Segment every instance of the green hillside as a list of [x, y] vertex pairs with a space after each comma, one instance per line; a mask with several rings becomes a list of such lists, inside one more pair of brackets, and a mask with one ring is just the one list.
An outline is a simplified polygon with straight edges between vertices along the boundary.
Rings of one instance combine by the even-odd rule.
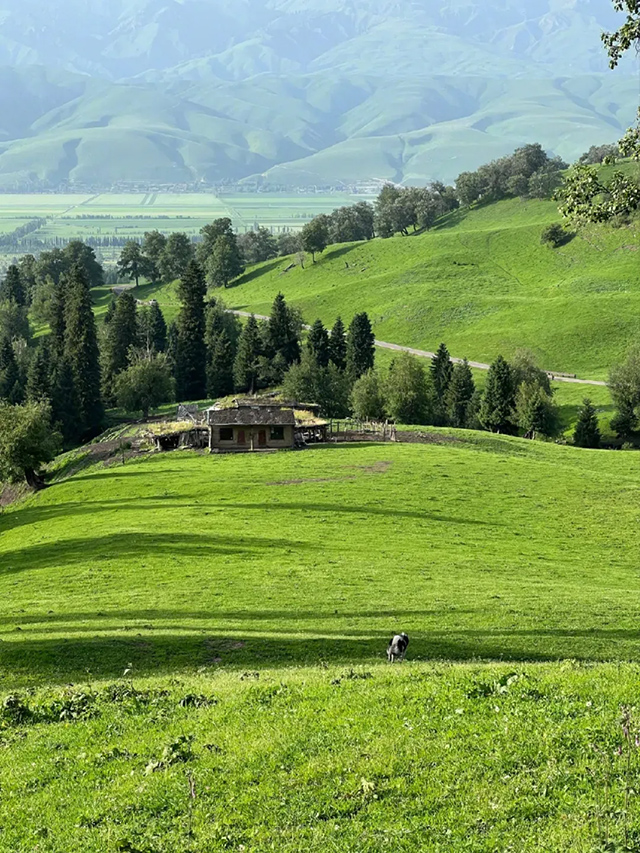
[[[450, 851], [500, 849], [508, 840], [516, 849], [591, 850], [605, 837], [621, 840], [639, 831], [637, 811], [625, 812], [625, 771], [620, 706], [635, 703], [640, 652], [637, 625], [637, 454], [579, 450], [487, 435], [433, 430], [430, 445], [354, 445], [271, 455], [216, 457], [177, 453], [103, 466], [96, 455], [60, 461], [60, 483], [0, 515], [0, 663], [2, 679], [0, 774], [0, 850], [103, 851], [247, 850]], [[398, 629], [410, 632], [409, 662], [392, 668], [382, 662], [389, 635]]]
[[[266, 314], [279, 290], [312, 322], [317, 316], [330, 324], [339, 313], [345, 319], [364, 309], [371, 315], [377, 339], [431, 351], [444, 339], [453, 355], [487, 363], [501, 353], [508, 357], [520, 346], [532, 349], [545, 369], [573, 373], [587, 379], [606, 379], [610, 366], [621, 359], [640, 331], [640, 275], [638, 223], [616, 229], [599, 225], [585, 230], [560, 249], [551, 249], [539, 243], [543, 226], [560, 219], [554, 202], [511, 200], [455, 215], [430, 233], [330, 248], [316, 263], [284, 273], [290, 259], [273, 261], [250, 271], [223, 297], [230, 308]], [[173, 300], [160, 292], [158, 299]]]
[[637, 107], [637, 69], [632, 58], [624, 61], [616, 73], [610, 72], [600, 35], [622, 23], [609, 0], [558, 4], [545, 0], [523, 5], [521, 0], [504, 0], [499, 9], [479, 3], [378, 0], [236, 0], [120, 0], [116, 2], [67, 0], [64, 13], [53, 13], [44, 0], [4, 0], [0, 46], [0, 188], [21, 191], [48, 189], [105, 189], [114, 185], [195, 186], [245, 181], [254, 186], [329, 186], [384, 180], [421, 184], [434, 179], [452, 181], [458, 174], [534, 141], [572, 161], [591, 145], [617, 140], [633, 120]]

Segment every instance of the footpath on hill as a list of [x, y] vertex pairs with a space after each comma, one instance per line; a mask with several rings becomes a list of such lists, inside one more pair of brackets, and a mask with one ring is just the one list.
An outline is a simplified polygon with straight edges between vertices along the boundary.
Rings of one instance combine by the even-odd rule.
[[[435, 356], [435, 353], [383, 341], [375, 340], [375, 345], [380, 348], [386, 349], [399, 352], [405, 352], [417, 357], [431, 359]], [[603, 381], [583, 379], [552, 371], [546, 371], [554, 381], [558, 381], [576, 384], [595, 386], [606, 386], [607, 383]], [[482, 370], [489, 370], [490, 366], [489, 364], [474, 361], [468, 361], [470, 367]], [[247, 318], [253, 315], [250, 312], [235, 310], [229, 310], [228, 313]], [[257, 319], [269, 321], [269, 317], [265, 315], [253, 314]], [[452, 357], [453, 363], [461, 363], [463, 359]], [[303, 328], [310, 330], [312, 326], [304, 325]]]

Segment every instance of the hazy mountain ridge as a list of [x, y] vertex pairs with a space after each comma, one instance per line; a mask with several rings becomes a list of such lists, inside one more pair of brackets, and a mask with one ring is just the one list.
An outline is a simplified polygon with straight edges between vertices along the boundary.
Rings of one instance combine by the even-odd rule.
[[279, 183], [310, 184], [378, 178], [412, 181], [448, 178], [535, 137], [550, 149], [570, 159], [593, 143], [614, 140], [632, 119], [639, 95], [631, 61], [619, 74], [608, 72], [599, 33], [617, 23], [609, 0], [496, 0], [490, 4], [463, 0], [191, 0], [67, 0], [65, 13], [38, 0], [0, 0], [0, 64], [13, 66], [0, 70], [0, 186], [71, 181], [103, 186], [122, 181], [169, 183], [236, 180], [262, 174]]

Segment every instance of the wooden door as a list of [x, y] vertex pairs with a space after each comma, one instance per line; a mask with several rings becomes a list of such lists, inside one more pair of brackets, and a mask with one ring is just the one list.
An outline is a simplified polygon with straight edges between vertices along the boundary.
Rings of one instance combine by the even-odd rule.
[[259, 446], [262, 447], [266, 447], [267, 443], [267, 441], [266, 430], [261, 430], [260, 429], [258, 438], [259, 440]]
[[245, 445], [246, 443], [246, 437], [245, 430], [239, 430], [238, 433], [238, 444], [241, 445]]

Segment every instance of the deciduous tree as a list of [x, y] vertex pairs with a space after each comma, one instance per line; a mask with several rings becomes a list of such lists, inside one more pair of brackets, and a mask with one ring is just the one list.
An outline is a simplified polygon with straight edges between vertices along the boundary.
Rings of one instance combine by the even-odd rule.
[[24, 405], [12, 405], [6, 402], [0, 402], [0, 480], [25, 481], [32, 487], [38, 489], [45, 485], [39, 471], [42, 465], [53, 460], [60, 449], [60, 436], [51, 428], [50, 407], [49, 402], [41, 401], [28, 403]]

